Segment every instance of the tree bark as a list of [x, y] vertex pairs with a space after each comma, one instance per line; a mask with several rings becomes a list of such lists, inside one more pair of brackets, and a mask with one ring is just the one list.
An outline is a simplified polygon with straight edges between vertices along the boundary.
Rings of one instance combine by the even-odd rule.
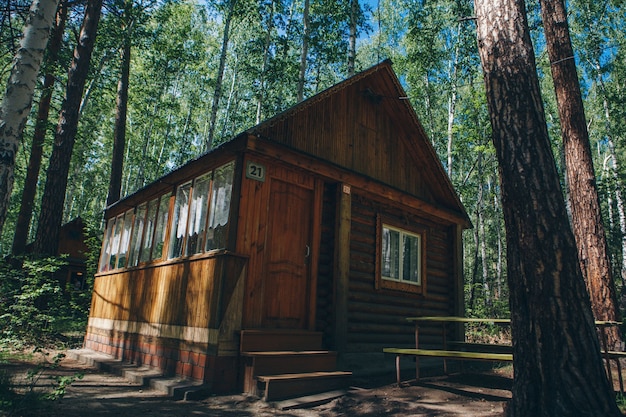
[[[111, 169], [108, 194], [106, 205], [108, 206], [114, 203], [120, 199], [123, 171], [124, 153], [126, 138], [126, 122], [127, 116], [131, 53], [132, 41], [132, 35], [133, 21], [127, 23], [125, 39], [121, 55], [121, 70], [120, 77], [117, 88], [116, 105], [116, 113], [114, 131], [114, 140], [112, 154]], [[130, 16], [132, 5], [129, 5], [124, 12], [126, 19], [132, 19]]]
[[30, 112], [37, 78], [57, 8], [58, 0], [33, 0], [24, 29], [22, 41], [14, 59], [11, 72], [0, 108], [0, 232], [2, 231], [6, 218], [14, 183], [14, 176], [15, 160], [26, 122]]
[[61, 110], [53, 148], [49, 163], [34, 246], [34, 253], [46, 255], [56, 255], [58, 248], [58, 237], [61, 224], [71, 158], [76, 135], [79, 116], [79, 108], [85, 84], [96, 35], [101, 12], [102, 0], [89, 0], [86, 7], [84, 19], [82, 23], [77, 44], [74, 51], [74, 56], [68, 72], [68, 79], [65, 98]]
[[[569, 191], [569, 196], [572, 218], [572, 227], [576, 240], [581, 268], [591, 300], [592, 310], [596, 319], [615, 321], [619, 319], [616, 295], [607, 242], [604, 228], [583, 104], [568, 26], [565, 5], [562, 0], [550, 1], [540, 0], [542, 17], [559, 113]], [[611, 349], [621, 345], [621, 337], [618, 327], [611, 327], [607, 332]]]
[[576, 244], [569, 222], [549, 138], [523, 0], [475, 0], [479, 52], [483, 69], [494, 144], [499, 162], [503, 210], [507, 234], [507, 262], [510, 293], [514, 362], [513, 395], [507, 413], [513, 417], [621, 416], [604, 370], [590, 303], [578, 260]]
[[304, 0], [303, 19], [303, 28], [302, 47], [300, 59], [298, 83], [297, 88], [297, 101], [299, 102], [303, 100], [304, 94], [304, 89], [306, 76], [308, 52], [308, 46], [310, 33], [309, 10], [310, 0]]
[[54, 26], [48, 46], [46, 59], [49, 67], [44, 79], [43, 89], [39, 102], [37, 116], [23, 191], [12, 246], [12, 255], [22, 255], [26, 248], [37, 188], [43, 153], [43, 147], [46, 134], [55, 77], [55, 70], [58, 60], [58, 56], [63, 40], [63, 36], [67, 15], [67, 4], [66, 0], [61, 0], [58, 7]]
[[218, 72], [215, 85], [214, 94], [211, 110], [209, 126], [209, 130], [205, 146], [205, 150], [210, 150], [213, 146], [215, 127], [220, 100], [222, 92], [222, 87], [226, 61], [230, 35], [230, 27], [233, 17], [236, 0], [230, 0], [228, 4], [228, 11], [225, 18], [224, 25], [224, 30]]
[[348, 77], [355, 75], [356, 48], [357, 28], [358, 16], [360, 8], [358, 0], [350, 0], [349, 33], [349, 41], [348, 52], [347, 67]]

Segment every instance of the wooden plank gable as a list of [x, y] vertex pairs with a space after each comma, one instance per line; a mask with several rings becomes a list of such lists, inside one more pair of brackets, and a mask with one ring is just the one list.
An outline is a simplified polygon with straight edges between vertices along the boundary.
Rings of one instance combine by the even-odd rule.
[[462, 205], [425, 133], [388, 61], [386, 61], [295, 106], [291, 109], [249, 130], [251, 134], [282, 144], [384, 183], [431, 203], [459, 213], [469, 221]]

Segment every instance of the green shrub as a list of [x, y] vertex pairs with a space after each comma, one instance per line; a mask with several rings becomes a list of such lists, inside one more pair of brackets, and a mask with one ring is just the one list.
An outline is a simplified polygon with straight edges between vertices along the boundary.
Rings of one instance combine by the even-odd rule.
[[6, 344], [17, 346], [32, 344], [38, 346], [49, 341], [60, 333], [59, 325], [67, 317], [73, 315], [71, 301], [61, 287], [59, 281], [54, 274], [67, 263], [61, 258], [26, 259], [7, 259], [0, 261], [0, 341]]

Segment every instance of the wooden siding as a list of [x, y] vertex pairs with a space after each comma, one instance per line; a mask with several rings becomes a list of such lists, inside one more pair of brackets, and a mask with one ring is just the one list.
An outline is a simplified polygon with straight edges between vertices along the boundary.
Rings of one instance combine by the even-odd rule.
[[[217, 329], [220, 325], [246, 262], [245, 258], [229, 255], [220, 255], [170, 263], [153, 267], [132, 269], [98, 276], [95, 281], [91, 307], [90, 318], [95, 318], [135, 323], [145, 323], [196, 328]], [[208, 338], [204, 343], [209, 344]]]
[[383, 88], [372, 84], [372, 80], [367, 79], [353, 84], [323, 101], [317, 102], [298, 113], [296, 117], [279, 120], [266, 128], [263, 124], [259, 129], [260, 134], [274, 141], [302, 151], [408, 192], [413, 195], [432, 202], [431, 192], [424, 180], [424, 165], [417, 166], [414, 153], [407, 144], [416, 138], [408, 137], [406, 131], [399, 128], [397, 117], [392, 118], [381, 108], [382, 102], [362, 98], [363, 90]]
[[[371, 352], [380, 352], [384, 346], [412, 345], [413, 341], [413, 325], [405, 321], [405, 317], [424, 315], [449, 315], [454, 313], [455, 287], [453, 280], [454, 254], [453, 247], [454, 227], [447, 224], [441, 224], [415, 216], [410, 215], [389, 204], [377, 203], [355, 194], [352, 201], [351, 254], [350, 282], [348, 306], [348, 353]], [[376, 240], [376, 218], [378, 214], [427, 230], [426, 235], [426, 261], [427, 275], [425, 279], [426, 291], [425, 295], [419, 295], [375, 288]], [[420, 338], [426, 344], [435, 342], [438, 328], [425, 328]]]

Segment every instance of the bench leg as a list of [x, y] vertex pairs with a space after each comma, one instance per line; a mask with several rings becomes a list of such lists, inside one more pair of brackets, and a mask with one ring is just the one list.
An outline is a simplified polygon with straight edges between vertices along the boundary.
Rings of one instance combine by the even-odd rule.
[[624, 393], [624, 385], [622, 375], [620, 359], [618, 357], [616, 360], [617, 365], [618, 375], [620, 387], [620, 391], [623, 395]]
[[396, 378], [398, 386], [400, 386], [401, 381], [400, 368], [400, 355], [396, 355], [395, 366], [396, 364]]

